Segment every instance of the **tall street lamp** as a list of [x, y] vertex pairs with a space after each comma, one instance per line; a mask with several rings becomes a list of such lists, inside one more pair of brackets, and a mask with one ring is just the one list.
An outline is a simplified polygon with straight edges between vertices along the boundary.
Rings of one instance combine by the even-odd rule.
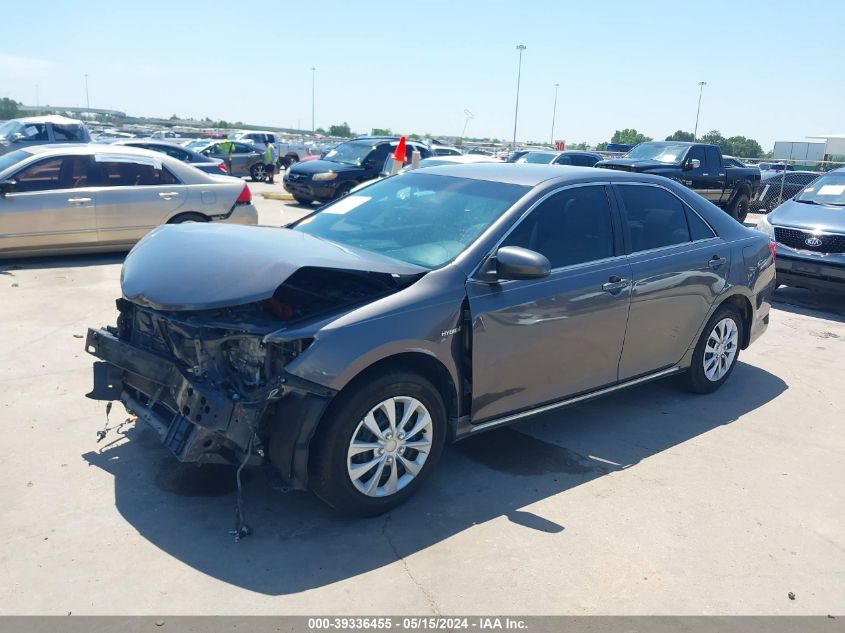
[[553, 112], [551, 130], [551, 143], [554, 147], [554, 135], [556, 112], [556, 106], [558, 93], [559, 83], [554, 84], [555, 89], [554, 98]]
[[88, 74], [85, 74], [84, 77], [85, 81], [86, 103], [86, 109], [88, 112], [89, 117], [90, 115], [90, 102], [89, 98], [88, 79]]
[[474, 118], [474, 114], [470, 111], [468, 109], [464, 109], [465, 119], [465, 125], [464, 125], [461, 137], [462, 141], [465, 136], [466, 129], [469, 121], [470, 119]]
[[703, 87], [708, 84], [703, 81], [698, 82], [700, 89], [696, 119], [694, 131], [694, 139], [697, 139], [697, 131], [699, 120], [700, 109], [703, 90]]
[[515, 151], [516, 147], [517, 121], [518, 116], [519, 94], [521, 75], [521, 69], [522, 53], [527, 47], [521, 44], [516, 46], [516, 48], [519, 52], [519, 60], [518, 73], [516, 97], [513, 138], [513, 148]]
[[315, 118], [315, 77], [316, 67], [311, 67], [312, 75], [312, 133], [316, 133]]

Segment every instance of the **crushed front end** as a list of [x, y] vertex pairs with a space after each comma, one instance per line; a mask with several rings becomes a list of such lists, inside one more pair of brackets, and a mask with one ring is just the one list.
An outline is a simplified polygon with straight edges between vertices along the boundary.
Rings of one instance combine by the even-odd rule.
[[[333, 394], [331, 390], [287, 373], [284, 367], [311, 345], [312, 339], [265, 343], [265, 336], [279, 329], [278, 308], [268, 300], [231, 308], [185, 312], [154, 310], [120, 298], [117, 302], [119, 315], [116, 327], [88, 330], [85, 350], [102, 360], [94, 366], [94, 388], [90, 396], [102, 400], [120, 400], [128, 410], [154, 429], [165, 446], [181, 461], [203, 463], [263, 464], [275, 426], [289, 425], [295, 446], [301, 421], [285, 419], [284, 408], [301, 411], [303, 402], [309, 402], [309, 414], [319, 416]], [[291, 477], [289, 468], [281, 468], [283, 476]]]

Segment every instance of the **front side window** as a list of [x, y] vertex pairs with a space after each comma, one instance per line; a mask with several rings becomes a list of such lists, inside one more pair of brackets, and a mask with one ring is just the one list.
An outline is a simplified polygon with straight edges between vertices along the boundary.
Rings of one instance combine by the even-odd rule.
[[700, 146], [694, 146], [690, 148], [690, 149], [685, 160], [689, 163], [692, 159], [696, 159], [700, 161], [699, 169], [706, 171], [707, 167], [706, 160], [706, 156], [704, 148]]
[[354, 194], [343, 197], [297, 223], [293, 229], [350, 247], [362, 249], [428, 268], [436, 268], [453, 259], [530, 189], [520, 185], [425, 174], [420, 169], [379, 181]]
[[527, 216], [506, 239], [502, 246], [518, 246], [541, 253], [549, 259], [552, 269], [609, 258], [614, 255], [614, 246], [611, 211], [605, 187], [597, 185], [571, 188], [553, 195], [544, 201]]
[[618, 189], [625, 207], [632, 251], [637, 252], [689, 242], [691, 238], [684, 205], [678, 198], [664, 189], [652, 186], [634, 185], [619, 185]]
[[517, 160], [516, 162], [538, 164], [550, 164], [554, 155], [549, 153], [535, 152], [529, 152]]

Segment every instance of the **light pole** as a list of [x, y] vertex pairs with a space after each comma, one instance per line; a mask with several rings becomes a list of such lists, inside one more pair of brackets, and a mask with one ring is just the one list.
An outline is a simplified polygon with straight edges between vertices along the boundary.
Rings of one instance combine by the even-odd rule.
[[461, 137], [462, 141], [465, 136], [465, 134], [468, 123], [470, 119], [474, 118], [474, 114], [470, 111], [467, 109], [465, 109], [464, 112], [466, 118]]
[[554, 148], [554, 133], [556, 113], [556, 106], [558, 93], [559, 83], [554, 83], [555, 90], [554, 97], [553, 114], [552, 118], [551, 135], [551, 143]]
[[696, 119], [694, 131], [694, 140], [697, 139], [697, 130], [699, 119], [700, 110], [703, 88], [707, 83], [703, 81], [698, 82], [700, 89]]
[[90, 102], [89, 98], [88, 79], [88, 74], [85, 74], [84, 77], [85, 81], [86, 103], [86, 107], [87, 113], [90, 119]]
[[315, 77], [316, 67], [311, 67], [312, 75], [312, 133], [316, 134], [315, 119]]
[[517, 117], [518, 118], [519, 93], [521, 77], [521, 67], [522, 53], [527, 47], [521, 44], [516, 46], [516, 48], [519, 52], [519, 60], [518, 73], [516, 97], [513, 138], [513, 149], [516, 150]]
[[35, 84], [36, 107], [36, 108], [40, 107], [39, 100], [39, 85]]

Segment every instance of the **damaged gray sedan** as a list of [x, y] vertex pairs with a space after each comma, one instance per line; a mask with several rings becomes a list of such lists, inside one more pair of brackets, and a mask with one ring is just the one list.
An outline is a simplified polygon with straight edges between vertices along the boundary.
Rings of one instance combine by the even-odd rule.
[[157, 228], [131, 251], [123, 267], [117, 326], [89, 330], [85, 348], [104, 362], [95, 363], [95, 397], [119, 401], [155, 430], [179, 461], [271, 466], [292, 489], [310, 489], [340, 511], [366, 516], [387, 511], [411, 495], [433, 470], [445, 443], [535, 414], [666, 376], [679, 375], [688, 388], [701, 394], [715, 390], [731, 375], [741, 351], [766, 330], [774, 281], [774, 252], [766, 236], [736, 222], [707, 201], [668, 179], [640, 174], [548, 165], [479, 164], [436, 167], [390, 177], [330, 204], [285, 229], [194, 224]]

